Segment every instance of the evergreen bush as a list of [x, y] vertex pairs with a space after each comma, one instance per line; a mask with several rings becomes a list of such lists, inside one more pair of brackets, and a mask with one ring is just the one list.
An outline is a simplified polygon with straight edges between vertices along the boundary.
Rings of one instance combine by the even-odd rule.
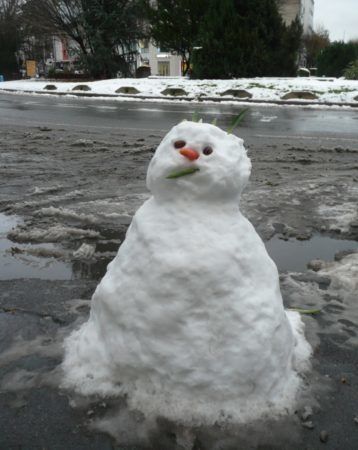
[[351, 62], [345, 70], [344, 73], [344, 77], [347, 79], [354, 80], [358, 80], [358, 59], [354, 60], [356, 61]]
[[358, 59], [358, 44], [353, 42], [346, 43], [341, 41], [334, 42], [323, 50], [318, 57], [317, 63], [317, 67], [318, 75], [322, 76], [341, 77], [349, 64], [357, 59]]
[[301, 42], [302, 28], [298, 18], [289, 27], [285, 26], [278, 9], [276, 0], [211, 0], [206, 14], [200, 28], [198, 38], [198, 49], [193, 58], [193, 76], [199, 78], [221, 78], [267, 76], [295, 76], [297, 68], [297, 57]]

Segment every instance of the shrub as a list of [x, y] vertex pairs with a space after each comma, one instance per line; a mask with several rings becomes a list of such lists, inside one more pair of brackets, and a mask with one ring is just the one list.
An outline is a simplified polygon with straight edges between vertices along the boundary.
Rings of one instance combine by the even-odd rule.
[[48, 71], [48, 78], [55, 78], [56, 74], [56, 72], [54, 68], [50, 68]]
[[356, 61], [351, 62], [345, 70], [344, 73], [344, 77], [347, 79], [354, 80], [358, 80], [358, 59], [354, 60]]
[[193, 56], [193, 77], [204, 79], [252, 77], [267, 76], [295, 76], [297, 69], [297, 57], [301, 42], [302, 27], [298, 19], [288, 26], [285, 25], [279, 12], [276, 0], [211, 0], [201, 24], [197, 41], [197, 50]]
[[328, 76], [339, 77], [343, 76], [343, 73], [349, 63], [357, 59], [358, 59], [358, 44], [353, 42], [343, 43], [345, 42], [334, 42], [324, 49], [320, 54], [317, 61], [318, 76]]
[[47, 78], [68, 81], [80, 80], [87, 81], [91, 80], [91, 79], [88, 74], [84, 73], [85, 74], [80, 74], [72, 72], [68, 72], [57, 71], [53, 68], [50, 68], [48, 72]]

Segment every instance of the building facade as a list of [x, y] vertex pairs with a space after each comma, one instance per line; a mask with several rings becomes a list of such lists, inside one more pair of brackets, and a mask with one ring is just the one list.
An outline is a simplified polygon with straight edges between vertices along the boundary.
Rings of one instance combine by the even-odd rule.
[[287, 26], [298, 16], [303, 27], [303, 34], [311, 34], [313, 31], [314, 2], [314, 0], [280, 0], [279, 5], [279, 9], [283, 19]]
[[170, 52], [165, 49], [159, 48], [154, 45], [148, 40], [143, 40], [139, 42], [138, 49], [138, 60], [137, 65], [138, 67], [145, 66], [150, 68], [150, 74], [164, 77], [169, 76], [182, 76], [182, 62], [181, 57]]

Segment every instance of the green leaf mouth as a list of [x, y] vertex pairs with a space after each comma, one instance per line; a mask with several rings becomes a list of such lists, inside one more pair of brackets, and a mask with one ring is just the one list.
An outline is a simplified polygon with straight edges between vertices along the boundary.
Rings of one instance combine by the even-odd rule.
[[192, 174], [200, 170], [198, 169], [200, 168], [191, 167], [193, 168], [188, 168], [177, 171], [170, 174], [165, 178], [169, 179], [175, 179], [184, 176]]

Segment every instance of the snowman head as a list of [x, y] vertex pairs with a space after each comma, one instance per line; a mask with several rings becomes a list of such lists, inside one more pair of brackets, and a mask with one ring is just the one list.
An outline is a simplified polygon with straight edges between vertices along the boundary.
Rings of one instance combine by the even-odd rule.
[[250, 175], [251, 164], [243, 144], [243, 140], [211, 124], [184, 121], [171, 129], [159, 145], [149, 165], [147, 176], [147, 187], [156, 198], [171, 200], [182, 199], [192, 199], [219, 201], [237, 200], [246, 184]]

